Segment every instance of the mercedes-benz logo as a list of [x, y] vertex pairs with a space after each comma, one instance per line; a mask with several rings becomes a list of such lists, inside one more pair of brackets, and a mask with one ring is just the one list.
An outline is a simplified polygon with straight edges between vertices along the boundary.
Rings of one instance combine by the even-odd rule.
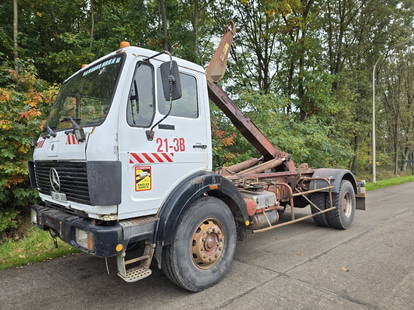
[[51, 186], [54, 191], [59, 192], [60, 190], [60, 181], [58, 173], [56, 169], [55, 168], [51, 168], [49, 172], [49, 178]]

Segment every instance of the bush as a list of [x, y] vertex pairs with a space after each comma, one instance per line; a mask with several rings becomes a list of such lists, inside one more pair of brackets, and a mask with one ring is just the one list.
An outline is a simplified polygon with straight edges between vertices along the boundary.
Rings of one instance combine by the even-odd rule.
[[[334, 106], [331, 99], [327, 100], [325, 109], [322, 115], [310, 115], [302, 120], [298, 112], [285, 113], [286, 107], [291, 106], [290, 99], [270, 94], [265, 94], [249, 91], [240, 91], [236, 103], [242, 110], [260, 129], [269, 140], [280, 149], [292, 155], [293, 159], [297, 165], [306, 162], [312, 167], [347, 167], [352, 158], [353, 152], [349, 140], [342, 127], [346, 125], [346, 113], [338, 107], [339, 103]], [[212, 124], [213, 154], [222, 161], [215, 160], [215, 166], [230, 165], [252, 157], [257, 157], [261, 156], [241, 135], [222, 114], [213, 107]], [[341, 121], [335, 120], [342, 117]]]
[[0, 215], [0, 235], [4, 232], [9, 229], [17, 228], [17, 220], [16, 222], [17, 212], [14, 210], [1, 210]]
[[36, 70], [32, 64], [26, 62], [19, 64], [19, 72], [4, 64], [0, 68], [0, 143], [1, 147], [0, 154], [0, 235], [4, 230], [16, 228], [16, 221], [17, 211], [24, 213], [28, 206], [36, 202], [38, 196], [35, 190], [30, 189], [28, 177], [27, 162], [32, 157], [32, 139], [38, 136], [40, 132], [51, 103], [54, 99], [57, 90], [57, 86], [50, 86], [44, 81], [37, 78]]

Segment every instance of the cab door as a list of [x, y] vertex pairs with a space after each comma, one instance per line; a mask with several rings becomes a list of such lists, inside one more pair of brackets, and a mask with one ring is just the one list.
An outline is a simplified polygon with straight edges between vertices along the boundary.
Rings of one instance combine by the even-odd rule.
[[203, 103], [203, 95], [200, 91], [202, 83], [202, 75], [195, 73], [188, 69], [180, 68], [180, 74], [182, 89], [182, 97], [172, 102], [172, 106], [169, 116], [154, 128], [154, 136], [152, 140], [148, 140], [146, 132], [167, 114], [170, 109], [170, 103], [164, 99], [159, 69], [160, 61], [138, 62], [131, 82], [125, 116], [120, 118], [119, 141], [119, 152], [123, 167], [123, 195], [118, 215], [120, 219], [153, 214], [157, 212], [169, 194], [179, 182], [196, 171], [212, 169], [210, 160], [211, 146], [208, 128], [210, 117], [206, 117]]

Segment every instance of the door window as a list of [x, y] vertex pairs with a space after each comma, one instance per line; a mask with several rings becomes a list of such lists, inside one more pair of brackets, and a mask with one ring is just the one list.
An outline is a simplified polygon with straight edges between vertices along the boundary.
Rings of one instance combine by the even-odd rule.
[[154, 89], [153, 68], [151, 65], [140, 62], [137, 66], [131, 86], [128, 99], [127, 112], [127, 121], [130, 126], [143, 127], [148, 127], [151, 125], [154, 115], [155, 110], [154, 95]]
[[[180, 77], [182, 89], [182, 98], [172, 101], [172, 109], [170, 115], [175, 116], [191, 118], [198, 118], [198, 110], [197, 87], [196, 77], [184, 73], [180, 73]], [[157, 95], [159, 108], [158, 109], [161, 114], [167, 114], [170, 108], [170, 102], [165, 99], [163, 92], [162, 83], [160, 74], [160, 70], [158, 68], [157, 81], [158, 85]]]

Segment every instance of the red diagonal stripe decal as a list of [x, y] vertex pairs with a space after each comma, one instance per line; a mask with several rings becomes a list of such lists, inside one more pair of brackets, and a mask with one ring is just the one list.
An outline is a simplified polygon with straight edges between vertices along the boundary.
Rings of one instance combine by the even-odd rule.
[[68, 134], [67, 139], [67, 144], [71, 144], [70, 141], [70, 136]]
[[149, 161], [147, 162], [154, 163], [154, 161], [149, 155], [145, 153], [140, 153]]
[[135, 163], [130, 159], [129, 158], [129, 163], [131, 164]]
[[76, 144], [76, 140], [74, 135], [71, 135], [72, 140], [72, 144]]
[[157, 153], [152, 153], [152, 154], [156, 159], [157, 160], [161, 163], [165, 162], [164, 161], [160, 156], [159, 157]]
[[168, 162], [173, 162], [173, 160], [166, 154], [168, 153], [161, 153]]
[[129, 153], [140, 163], [144, 163], [144, 161], [135, 153]]

